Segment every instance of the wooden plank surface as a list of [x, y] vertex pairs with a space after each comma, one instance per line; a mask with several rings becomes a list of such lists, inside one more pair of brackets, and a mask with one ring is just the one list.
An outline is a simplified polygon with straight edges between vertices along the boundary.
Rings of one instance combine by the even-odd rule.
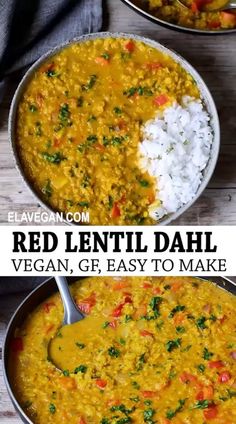
[[[219, 161], [214, 175], [209, 185], [199, 200], [195, 205], [174, 223], [191, 225], [198, 224], [236, 224], [236, 168], [235, 164], [236, 156], [236, 124], [235, 115], [236, 93], [236, 42], [235, 44], [236, 34], [217, 36], [200, 36], [170, 31], [144, 19], [118, 0], [106, 0], [104, 4], [104, 30], [129, 32], [141, 34], [155, 39], [178, 52], [193, 64], [200, 73], [208, 85], [216, 102], [220, 117], [222, 133], [221, 150]], [[7, 137], [7, 121], [10, 102], [18, 81], [16, 77], [15, 80], [8, 83], [3, 101], [0, 105], [0, 216], [0, 223], [6, 223], [9, 210], [21, 214], [24, 210], [35, 211], [42, 211], [34, 197], [22, 181], [20, 176], [15, 168]]]

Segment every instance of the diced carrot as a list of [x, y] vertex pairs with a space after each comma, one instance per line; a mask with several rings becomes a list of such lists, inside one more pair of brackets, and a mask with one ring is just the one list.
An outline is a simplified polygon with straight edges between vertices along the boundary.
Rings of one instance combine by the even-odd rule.
[[111, 213], [111, 217], [114, 218], [116, 218], [120, 216], [121, 214], [121, 212], [117, 202], [116, 201], [113, 205]]
[[78, 424], [87, 424], [87, 421], [82, 417], [80, 417]]
[[153, 333], [148, 331], [149, 330], [140, 330], [140, 335], [144, 337], [153, 337]]
[[60, 383], [65, 389], [69, 390], [73, 390], [77, 389], [77, 385], [75, 379], [70, 377], [64, 376], [60, 378]]
[[146, 66], [149, 70], [156, 70], [161, 68], [163, 66], [158, 62], [149, 62], [151, 63], [147, 63]]
[[220, 21], [212, 21], [208, 23], [208, 28], [212, 29], [216, 29], [220, 27], [221, 26]]
[[213, 400], [214, 390], [213, 386], [209, 385], [210, 386], [204, 386], [202, 390], [197, 394], [196, 399], [200, 401], [205, 400]]
[[162, 106], [167, 103], [169, 99], [168, 98], [166, 94], [161, 94], [154, 98], [153, 103], [157, 106]]
[[100, 65], [102, 66], [106, 66], [109, 65], [109, 60], [104, 58], [105, 57], [97, 57], [96, 59], [95, 57], [95, 62]]
[[218, 410], [216, 405], [211, 405], [206, 409], [205, 409], [203, 413], [204, 413], [204, 418], [207, 419], [212, 419], [216, 418], [218, 414]]
[[154, 204], [155, 198], [156, 200], [155, 193], [153, 191], [148, 195], [148, 203], [150, 206], [153, 202]]
[[153, 398], [157, 396], [157, 392], [155, 391], [141, 391], [141, 395], [145, 398]]
[[197, 13], [199, 10], [196, 2], [193, 2], [191, 5], [191, 10], [193, 13]]
[[224, 315], [219, 319], [220, 324], [222, 324], [226, 321], [227, 317], [228, 316]]
[[62, 140], [57, 138], [55, 138], [53, 144], [54, 147], [59, 147], [61, 143]]
[[45, 313], [49, 313], [52, 308], [56, 306], [54, 302], [45, 302], [47, 303], [43, 304], [43, 309]]
[[78, 306], [80, 310], [86, 314], [89, 314], [91, 311], [92, 307], [94, 307], [96, 303], [96, 297], [95, 293], [92, 293], [88, 298], [81, 300], [77, 303]]
[[118, 125], [117, 123], [119, 130], [123, 130], [123, 129], [127, 128], [127, 123], [124, 119], [120, 119], [122, 120], [119, 120]]
[[11, 350], [15, 353], [17, 353], [21, 351], [23, 351], [23, 341], [21, 337], [14, 337], [11, 341], [10, 346]]
[[173, 292], [177, 292], [183, 285], [183, 282], [181, 281], [177, 281], [179, 280], [176, 281], [171, 283], [171, 289]]
[[129, 53], [133, 53], [133, 52], [135, 49], [135, 43], [131, 40], [129, 41], [125, 44], [125, 48]]
[[165, 418], [161, 418], [160, 424], [170, 424], [171, 422], [169, 419]]
[[107, 385], [107, 381], [105, 380], [100, 379], [96, 379], [95, 383], [98, 388], [102, 390], [104, 390]]
[[218, 368], [216, 369], [224, 367], [224, 365], [222, 361], [220, 360], [218, 361], [209, 361], [208, 363], [208, 367], [211, 368]]
[[180, 312], [176, 313], [176, 314], [173, 319], [175, 326], [176, 326], [182, 323], [184, 320], [186, 316], [187, 315], [183, 312]]
[[180, 381], [183, 383], [187, 384], [191, 382], [192, 383], [198, 382], [197, 381], [197, 377], [187, 372], [183, 372], [180, 376]]
[[104, 152], [105, 151], [105, 147], [101, 144], [100, 143], [96, 143], [94, 147], [95, 147], [96, 150], [100, 152]]
[[236, 23], [236, 14], [234, 13], [227, 12], [225, 11], [221, 11], [220, 13], [221, 19], [223, 24], [228, 27], [228, 26], [232, 26], [233, 27]]
[[229, 371], [225, 371], [221, 373], [220, 373], [218, 377], [218, 382], [222, 383], [226, 383], [231, 379], [231, 375]]
[[127, 282], [128, 281], [122, 280], [117, 282], [113, 285], [112, 290], [115, 291], [119, 291], [130, 286], [129, 285]]
[[161, 289], [159, 287], [155, 287], [153, 290], [153, 294], [161, 294]]
[[144, 281], [142, 285], [143, 288], [145, 289], [149, 289], [153, 287], [153, 285], [149, 282]]

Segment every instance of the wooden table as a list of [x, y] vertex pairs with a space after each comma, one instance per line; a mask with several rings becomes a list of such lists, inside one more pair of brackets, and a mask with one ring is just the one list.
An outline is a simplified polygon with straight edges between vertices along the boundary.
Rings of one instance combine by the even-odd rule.
[[[216, 102], [221, 121], [222, 135], [220, 158], [214, 175], [208, 187], [200, 198], [182, 217], [177, 220], [176, 224], [203, 225], [236, 224], [236, 122], [235, 115], [236, 93], [236, 34], [217, 36], [203, 36], [191, 35], [172, 31], [158, 26], [144, 19], [118, 0], [107, 0], [104, 4], [105, 8], [104, 19], [104, 30], [131, 32], [141, 34], [155, 39], [178, 52], [193, 64], [200, 73], [208, 85]], [[0, 106], [0, 150], [1, 154], [0, 169], [0, 223], [7, 223], [7, 214], [9, 210], [20, 213], [24, 211], [37, 211], [41, 210], [31, 193], [22, 181], [14, 165], [7, 137], [7, 120], [10, 102], [16, 85], [16, 80], [8, 85], [3, 102]]]

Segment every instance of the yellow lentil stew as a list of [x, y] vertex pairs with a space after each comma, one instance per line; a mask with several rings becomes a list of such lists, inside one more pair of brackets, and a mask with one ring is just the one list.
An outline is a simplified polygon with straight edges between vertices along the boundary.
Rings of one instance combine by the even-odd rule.
[[[108, 278], [97, 277], [84, 279], [72, 285], [71, 290], [77, 305], [88, 316], [80, 322], [67, 327], [71, 342], [65, 359], [63, 331], [60, 327], [63, 317], [62, 301], [57, 293], [36, 308], [16, 332], [11, 344], [11, 352], [9, 368], [13, 390], [20, 404], [34, 423], [107, 424], [144, 423], [173, 424], [236, 424], [236, 298], [212, 283], [189, 277]], [[48, 356], [48, 344], [53, 336], [58, 345], [58, 360], [67, 359], [67, 367], [61, 371], [53, 365]]]
[[193, 78], [177, 63], [171, 57], [144, 43], [130, 39], [104, 38], [70, 45], [52, 57], [37, 70], [28, 85], [19, 104], [17, 122], [17, 145], [21, 162], [28, 179], [43, 199], [55, 210], [67, 213], [89, 211], [91, 224], [96, 225], [122, 224], [133, 225], [154, 223], [148, 212], [148, 208], [156, 199], [155, 181], [139, 167], [139, 147], [142, 124], [152, 118], [175, 100], [180, 102], [185, 94], [199, 99], [199, 90]]
[[162, 20], [167, 21], [180, 26], [202, 30], [210, 30], [215, 31], [225, 29], [232, 29], [236, 28], [236, 14], [232, 11], [215, 11], [207, 12], [205, 8], [211, 7], [215, 9], [223, 7], [227, 2], [223, 0], [181, 0], [184, 6], [180, 4], [175, 0], [146, 0], [147, 6], [150, 12]]

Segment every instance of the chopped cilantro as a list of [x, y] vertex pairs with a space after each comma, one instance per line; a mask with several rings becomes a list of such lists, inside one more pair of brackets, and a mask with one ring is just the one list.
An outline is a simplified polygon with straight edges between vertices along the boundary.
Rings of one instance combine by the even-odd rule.
[[203, 357], [206, 361], [207, 360], [211, 359], [214, 354], [211, 352], [205, 347], [203, 351]]
[[49, 411], [51, 414], [55, 414], [56, 410], [56, 406], [52, 403], [50, 403], [49, 407]]
[[179, 334], [181, 334], [185, 333], [185, 327], [181, 326], [177, 326], [176, 328], [176, 332]]
[[141, 179], [143, 180], [139, 180], [139, 185], [140, 183], [141, 187], [145, 188], [149, 187], [149, 182], [147, 180]]
[[29, 107], [29, 111], [33, 112], [33, 113], [37, 111], [38, 109], [34, 104], [30, 104]]
[[77, 203], [78, 205], [79, 206], [87, 208], [89, 207], [89, 203], [85, 201], [82, 201]]
[[198, 328], [202, 330], [207, 328], [206, 323], [206, 317], [202, 316], [196, 320], [196, 324]]
[[169, 340], [166, 344], [166, 349], [168, 352], [172, 352], [175, 349], [179, 347], [180, 347], [182, 339], [178, 338], [174, 340]]
[[42, 193], [48, 197], [51, 197], [52, 195], [53, 190], [52, 188], [50, 179], [48, 179], [42, 189]]
[[74, 374], [78, 374], [79, 372], [82, 373], [86, 373], [87, 369], [87, 366], [83, 365], [79, 365], [81, 366], [76, 367], [74, 371]]
[[202, 373], [204, 372], [206, 367], [205, 366], [204, 364], [199, 364], [197, 367], [198, 371]]
[[52, 154], [46, 153], [48, 152], [43, 152], [42, 155], [43, 159], [44, 159], [49, 162], [55, 164], [59, 164], [63, 161], [68, 159], [64, 156], [64, 155], [59, 152], [56, 152]]
[[122, 112], [122, 109], [118, 107], [115, 107], [113, 110], [115, 114], [118, 114], [116, 115], [121, 116]]
[[169, 315], [169, 318], [173, 318], [177, 312], [180, 312], [185, 310], [185, 306], [183, 305], [177, 305], [176, 307], [172, 309]]
[[116, 358], [120, 356], [120, 351], [116, 348], [113, 346], [108, 349], [108, 353], [111, 357], [115, 357]]
[[83, 91], [87, 91], [94, 87], [95, 84], [97, 80], [97, 76], [95, 75], [91, 75], [89, 80], [87, 84], [83, 85], [82, 88]]
[[166, 414], [166, 418], [171, 420], [173, 418], [181, 411], [182, 411], [183, 407], [185, 404], [186, 400], [185, 399], [181, 399], [179, 400], [179, 404], [178, 406], [175, 410], [171, 409], [168, 410]]
[[84, 349], [85, 348], [85, 344], [83, 343], [77, 342], [75, 343], [78, 348], [80, 349]]
[[205, 409], [209, 407], [210, 403], [210, 401], [205, 399], [206, 400], [200, 400], [196, 402], [192, 408], [193, 409]]

